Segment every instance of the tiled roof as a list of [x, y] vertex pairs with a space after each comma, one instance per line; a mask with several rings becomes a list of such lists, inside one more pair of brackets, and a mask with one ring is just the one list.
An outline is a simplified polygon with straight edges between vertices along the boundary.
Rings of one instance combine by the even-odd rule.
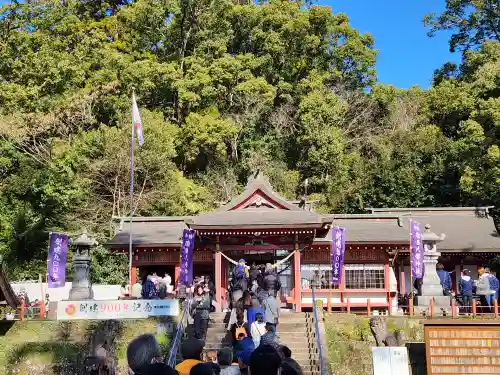
[[276, 209], [254, 208], [247, 208], [245, 209], [226, 211], [221, 211], [199, 215], [193, 218], [190, 226], [194, 229], [233, 228], [255, 228], [259, 229], [272, 228], [281, 228], [285, 227], [292, 228], [321, 228], [323, 224], [323, 220], [322, 216], [314, 212], [302, 210], [294, 211]]
[[[134, 218], [132, 222], [132, 239], [133, 245], [171, 245], [180, 246], [182, 231], [187, 228], [185, 222], [185, 218], [176, 218], [167, 217], [162, 220], [162, 218]], [[105, 245], [115, 247], [119, 245], [129, 245], [129, 233], [130, 223], [124, 219], [122, 223], [122, 229], [116, 234], [114, 238]]]
[[[408, 229], [402, 226], [404, 222], [401, 217], [390, 215], [326, 215], [332, 225], [345, 228], [346, 243], [380, 243], [403, 244], [409, 242], [409, 236]], [[330, 243], [332, 239], [330, 230], [324, 238], [315, 238], [314, 243]]]
[[445, 239], [437, 245], [439, 251], [469, 252], [473, 251], [500, 250], [500, 237], [495, 227], [493, 219], [488, 212], [489, 207], [445, 207], [443, 208], [420, 208], [416, 209], [408, 208], [376, 209], [378, 208], [370, 209], [374, 214], [387, 213], [396, 213], [405, 215], [406, 227], [409, 228], [409, 219], [419, 222], [423, 231], [425, 225], [429, 224], [431, 231], [440, 236], [443, 232], [446, 236]]

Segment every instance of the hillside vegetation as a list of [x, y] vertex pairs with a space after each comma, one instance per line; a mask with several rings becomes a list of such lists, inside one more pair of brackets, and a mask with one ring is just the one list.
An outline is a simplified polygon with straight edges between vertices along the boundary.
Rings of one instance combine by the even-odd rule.
[[[0, 373], [7, 375], [54, 375], [58, 374], [65, 375], [77, 374], [84, 358], [90, 350], [91, 335], [96, 331], [103, 322], [78, 321], [74, 322], [27, 321], [25, 322], [17, 322], [4, 334], [0, 335]], [[135, 337], [141, 334], [148, 333], [156, 334], [156, 322], [153, 318], [146, 320], [122, 321], [120, 327], [116, 341], [116, 353], [118, 358], [120, 374], [127, 374], [126, 349], [130, 341]], [[169, 341], [166, 335], [156, 335], [166, 356], [168, 352]]]
[[[500, 205], [500, 77], [500, 1], [448, 1], [444, 14], [425, 17], [431, 31], [452, 30], [451, 49], [464, 51], [462, 64], [438, 67], [430, 89], [402, 89], [377, 83], [374, 38], [351, 27], [347, 16], [329, 8], [290, 0], [249, 1], [211, 0], [48, 0], [10, 3], [0, 8], [0, 251], [14, 279], [35, 279], [45, 272], [48, 231], [78, 232], [84, 226], [102, 243], [113, 233], [112, 217], [129, 215], [129, 161], [132, 90], [134, 86], [143, 119], [145, 143], [136, 153], [136, 215], [189, 215], [213, 209], [239, 192], [251, 171], [264, 170], [277, 190], [290, 199], [303, 194], [302, 181], [309, 179], [308, 199], [318, 200], [317, 209], [323, 212], [364, 212], [365, 207], [475, 205]], [[126, 278], [126, 258], [108, 257], [104, 248], [94, 252], [93, 281], [119, 283]]]

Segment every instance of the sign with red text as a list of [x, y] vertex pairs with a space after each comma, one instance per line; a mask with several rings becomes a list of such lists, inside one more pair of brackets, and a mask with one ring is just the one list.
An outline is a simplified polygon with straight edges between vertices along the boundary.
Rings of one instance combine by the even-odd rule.
[[171, 316], [178, 316], [179, 312], [179, 304], [177, 299], [164, 299], [162, 300], [121, 300], [99, 301], [59, 301], [57, 304], [57, 320], [106, 320], [113, 319], [117, 320], [124, 319], [140, 319], [152, 317]]

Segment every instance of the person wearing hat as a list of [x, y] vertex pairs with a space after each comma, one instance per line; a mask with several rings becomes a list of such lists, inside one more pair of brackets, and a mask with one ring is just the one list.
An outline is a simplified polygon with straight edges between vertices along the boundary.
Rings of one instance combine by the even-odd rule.
[[176, 370], [178, 371], [179, 375], [189, 375], [192, 368], [198, 364], [203, 362], [201, 360], [204, 345], [202, 341], [201, 341], [193, 337], [189, 338], [181, 344], [181, 354], [183, 361], [176, 366]]
[[232, 283], [231, 290], [231, 296], [233, 307], [236, 302], [242, 297], [244, 291], [248, 291], [249, 272], [249, 268], [246, 264], [246, 260], [242, 259], [241, 258], [235, 266], [233, 273]]

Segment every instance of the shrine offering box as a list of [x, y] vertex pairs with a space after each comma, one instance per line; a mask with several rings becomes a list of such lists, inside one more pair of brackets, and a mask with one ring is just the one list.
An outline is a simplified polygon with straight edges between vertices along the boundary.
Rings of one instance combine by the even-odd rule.
[[439, 375], [492, 374], [500, 374], [500, 320], [446, 320], [429, 320], [424, 323], [424, 327], [426, 351], [427, 375]]

